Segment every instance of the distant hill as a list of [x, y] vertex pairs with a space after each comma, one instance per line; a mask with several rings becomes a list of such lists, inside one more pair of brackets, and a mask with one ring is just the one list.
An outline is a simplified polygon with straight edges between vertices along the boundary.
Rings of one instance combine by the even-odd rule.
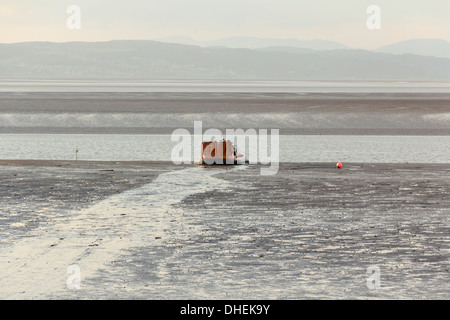
[[317, 50], [330, 50], [349, 49], [349, 47], [339, 43], [330, 41], [320, 40], [308, 40], [286, 39], [273, 39], [250, 37], [231, 37], [223, 39], [214, 41], [207, 42], [210, 45], [220, 45], [229, 47], [234, 48], [252, 48], [256, 49], [268, 47], [288, 47], [308, 49]]
[[269, 47], [300, 48], [316, 50], [329, 50], [350, 49], [346, 46], [336, 42], [317, 39], [311, 40], [282, 39], [251, 37], [235, 36], [237, 37], [230, 37], [216, 40], [204, 41], [197, 41], [188, 37], [170, 37], [154, 39], [162, 42], [177, 43], [179, 44], [194, 45], [205, 47], [222, 47], [235, 48], [258, 49]]
[[450, 59], [409, 55], [404, 56], [360, 50], [329, 50], [325, 51], [299, 50], [278, 50], [271, 49], [255, 50], [218, 47], [214, 48], [151, 41], [125, 40], [124, 41], [55, 43], [49, 42], [30, 42], [10, 44], [0, 44], [0, 78], [68, 78], [72, 79], [93, 78], [136, 78], [159, 79], [236, 79], [355, 80], [450, 80]]
[[280, 46], [269, 46], [271, 47], [266, 47], [255, 49], [256, 50], [266, 51], [277, 52], [299, 53], [305, 54], [306, 53], [314, 53], [318, 50], [316, 50], [305, 48], [290, 47]]
[[438, 39], [417, 39], [413, 40], [409, 40], [396, 43], [384, 46], [375, 51], [380, 52], [395, 54], [414, 54], [418, 55], [439, 57], [450, 58], [450, 43], [444, 40]]

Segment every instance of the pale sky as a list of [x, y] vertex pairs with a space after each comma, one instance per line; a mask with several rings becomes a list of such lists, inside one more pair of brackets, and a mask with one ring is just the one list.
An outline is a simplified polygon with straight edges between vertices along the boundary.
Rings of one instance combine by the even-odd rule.
[[[234, 36], [246, 36], [287, 39], [292, 38], [302, 40], [319, 39], [335, 41], [354, 48], [371, 49], [394, 42], [411, 39], [437, 38], [450, 41], [450, 0], [127, 0], [4, 0], [0, 0], [0, 43], [7, 43], [29, 41], [103, 41], [125, 39], [138, 39], [142, 40], [174, 36], [187, 36], [201, 41], [217, 39]], [[378, 5], [381, 11], [381, 30], [369, 30], [366, 25], [369, 15], [366, 11], [369, 5]], [[66, 11], [70, 5], [78, 5], [81, 11], [81, 30], [70, 30], [65, 24], [70, 15]]]

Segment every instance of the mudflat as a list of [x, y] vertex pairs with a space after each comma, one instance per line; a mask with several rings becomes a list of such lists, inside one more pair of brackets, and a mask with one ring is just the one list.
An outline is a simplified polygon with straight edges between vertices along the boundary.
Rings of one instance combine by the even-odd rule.
[[280, 128], [280, 134], [291, 134], [398, 135], [450, 135], [450, 117], [447, 109], [450, 104], [450, 93], [389, 93], [375, 92], [353, 93], [326, 92], [312, 93], [278, 93], [226, 92], [218, 93], [198, 92], [192, 93], [160, 92], [109, 93], [96, 92], [88, 93], [56, 92], [52, 93], [42, 92], [13, 93], [3, 92], [0, 95], [0, 133], [84, 133], [169, 134], [178, 128], [192, 129], [194, 121], [202, 121], [204, 126], [223, 130], [229, 128], [255, 128]]
[[[444, 299], [449, 299], [450, 226], [449, 222], [450, 164], [392, 164], [344, 163], [341, 170], [331, 163], [282, 163], [276, 176], [260, 176], [260, 166], [253, 165], [205, 167], [199, 166], [176, 166], [169, 162], [117, 162], [2, 160], [0, 164], [0, 197], [1, 201], [0, 240], [0, 298], [7, 299]], [[73, 275], [69, 266], [76, 266], [81, 271], [80, 288], [69, 287], [68, 280]]]

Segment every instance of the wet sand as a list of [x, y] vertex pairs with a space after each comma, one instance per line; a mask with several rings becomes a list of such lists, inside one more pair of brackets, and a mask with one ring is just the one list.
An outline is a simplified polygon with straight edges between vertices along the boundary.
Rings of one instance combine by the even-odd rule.
[[163, 92], [136, 92], [132, 93], [114, 92], [98, 92], [84, 93], [62, 92], [51, 93], [45, 92], [0, 92], [0, 133], [60, 133], [171, 134], [175, 129], [182, 128], [192, 130], [194, 121], [203, 121], [204, 128], [217, 128], [224, 132], [226, 128], [259, 129], [280, 128], [280, 134], [319, 135], [450, 135], [450, 93], [379, 93], [350, 93], [328, 92], [273, 93], [231, 92], [214, 93], [202, 92], [189, 93]]
[[[277, 176], [260, 176], [260, 166], [249, 165], [226, 167], [175, 166], [170, 163], [135, 162], [31, 161], [2, 160], [0, 164], [0, 199], [1, 203], [0, 238], [0, 298], [5, 299], [449, 299], [450, 226], [449, 222], [450, 164], [372, 164], [344, 163], [342, 170], [329, 163], [281, 164]], [[72, 265], [80, 266], [81, 273], [81, 289], [68, 289], [66, 281], [70, 275], [66, 269]], [[367, 285], [368, 271], [373, 265], [379, 268], [380, 289], [370, 289]]]

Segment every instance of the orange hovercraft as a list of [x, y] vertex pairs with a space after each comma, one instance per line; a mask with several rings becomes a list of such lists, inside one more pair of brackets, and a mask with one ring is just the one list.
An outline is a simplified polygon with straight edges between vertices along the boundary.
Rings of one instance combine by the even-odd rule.
[[238, 153], [237, 147], [229, 140], [221, 139], [222, 140], [202, 142], [202, 157], [198, 160], [197, 164], [210, 165], [217, 164], [221, 165], [232, 164], [240, 164], [244, 163], [244, 156]]

